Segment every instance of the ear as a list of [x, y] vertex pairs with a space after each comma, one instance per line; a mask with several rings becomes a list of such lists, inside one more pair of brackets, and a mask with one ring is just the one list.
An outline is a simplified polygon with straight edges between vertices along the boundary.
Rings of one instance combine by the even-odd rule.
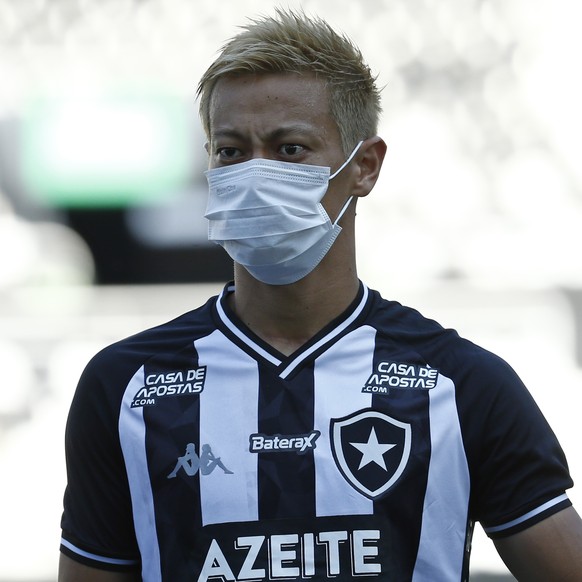
[[355, 159], [357, 166], [357, 170], [358, 174], [352, 191], [352, 195], [358, 197], [363, 197], [368, 195], [375, 185], [379, 175], [387, 149], [387, 146], [383, 139], [378, 136], [375, 136], [364, 141], [360, 147]]

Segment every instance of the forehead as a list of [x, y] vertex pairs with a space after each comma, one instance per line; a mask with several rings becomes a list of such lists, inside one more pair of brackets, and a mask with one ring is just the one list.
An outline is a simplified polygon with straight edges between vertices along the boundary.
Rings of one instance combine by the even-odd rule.
[[217, 82], [212, 93], [209, 110], [209, 122], [211, 135], [220, 130], [253, 131], [273, 131], [286, 125], [301, 125], [308, 129], [321, 134], [338, 134], [336, 123], [331, 117], [329, 105], [329, 95], [325, 82], [308, 74], [289, 74], [246, 75], [225, 77]]

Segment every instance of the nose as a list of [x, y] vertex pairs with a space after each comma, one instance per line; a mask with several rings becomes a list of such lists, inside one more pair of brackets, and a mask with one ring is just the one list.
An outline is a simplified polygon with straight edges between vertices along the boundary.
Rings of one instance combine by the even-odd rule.
[[270, 151], [268, 147], [262, 144], [257, 144], [249, 148], [248, 159], [274, 159], [275, 156], [273, 152]]

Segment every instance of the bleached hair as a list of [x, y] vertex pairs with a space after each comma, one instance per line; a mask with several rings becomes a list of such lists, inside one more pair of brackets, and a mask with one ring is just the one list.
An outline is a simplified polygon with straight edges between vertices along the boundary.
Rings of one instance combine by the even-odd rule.
[[375, 79], [357, 47], [344, 35], [337, 34], [323, 19], [306, 17], [305, 13], [276, 9], [276, 16], [253, 19], [240, 32], [223, 46], [219, 55], [203, 75], [198, 86], [200, 116], [206, 133], [210, 138], [210, 105], [213, 89], [220, 78], [254, 74], [290, 73], [311, 74], [325, 82], [329, 93], [330, 113], [338, 128], [344, 152], [348, 154], [359, 141], [376, 135], [379, 116], [381, 111], [380, 96]]

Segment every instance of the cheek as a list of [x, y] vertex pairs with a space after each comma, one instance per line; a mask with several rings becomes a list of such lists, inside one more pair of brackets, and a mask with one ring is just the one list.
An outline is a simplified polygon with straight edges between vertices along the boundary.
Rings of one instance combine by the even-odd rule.
[[345, 202], [349, 195], [342, 187], [341, 183], [334, 184], [335, 178], [329, 185], [328, 189], [321, 202], [331, 221], [335, 222]]
[[349, 166], [341, 170], [343, 171], [330, 181], [327, 191], [322, 201], [324, 207], [333, 221], [340, 211], [349, 197], [353, 195], [354, 185], [354, 172], [353, 167]]

